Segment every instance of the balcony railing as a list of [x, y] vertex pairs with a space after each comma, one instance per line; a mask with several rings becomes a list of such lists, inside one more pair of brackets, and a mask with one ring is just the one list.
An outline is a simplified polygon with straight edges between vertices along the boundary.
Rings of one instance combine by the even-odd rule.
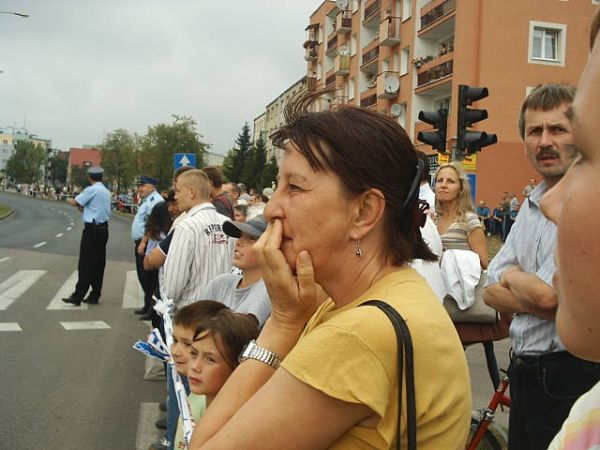
[[327, 42], [327, 54], [336, 53], [337, 51], [338, 40], [338, 36], [336, 33], [334, 36], [330, 38]]
[[363, 66], [371, 62], [377, 58], [378, 58], [379, 54], [379, 46], [377, 46], [362, 54], [362, 64]]
[[400, 32], [401, 18], [397, 17], [387, 16], [380, 24], [380, 37], [379, 39], [380, 45], [392, 47], [400, 43]]
[[352, 20], [351, 16], [349, 16], [347, 12], [342, 12], [337, 15], [336, 20], [336, 30], [338, 34], [345, 34], [351, 31], [352, 24]]
[[316, 45], [310, 45], [306, 47], [305, 56], [305, 60], [308, 61], [316, 61], [318, 57], [318, 53]]
[[349, 73], [350, 67], [350, 55], [345, 55], [339, 54], [336, 58], [334, 62], [334, 70], [337, 75], [345, 75]]
[[373, 16], [379, 12], [381, 8], [381, 0], [374, 0], [371, 4], [366, 6], [365, 8], [364, 15], [364, 22], [368, 21]]
[[376, 105], [377, 101], [377, 95], [378, 94], [374, 93], [369, 95], [362, 98], [361, 98], [360, 102], [360, 106], [363, 108], [368, 108], [373, 106]]
[[333, 84], [335, 84], [336, 76], [336, 74], [334, 73], [326, 77], [325, 85], [328, 87]]
[[449, 60], [434, 66], [427, 70], [423, 70], [422, 72], [418, 73], [417, 87], [420, 87], [434, 81], [447, 77], [453, 73], [453, 60]]
[[[437, 20], [456, 9], [456, 0], [447, 0], [445, 1], [421, 16], [421, 30]], [[421, 9], [423, 10], [426, 9], [427, 5]]]

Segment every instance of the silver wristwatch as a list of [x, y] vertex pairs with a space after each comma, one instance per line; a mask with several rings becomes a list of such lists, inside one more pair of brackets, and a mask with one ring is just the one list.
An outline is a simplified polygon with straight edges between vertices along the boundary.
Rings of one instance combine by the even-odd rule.
[[251, 340], [244, 348], [238, 358], [238, 360], [240, 363], [248, 359], [254, 359], [262, 362], [276, 369], [278, 368], [281, 362], [281, 358], [276, 354], [257, 345], [256, 340]]

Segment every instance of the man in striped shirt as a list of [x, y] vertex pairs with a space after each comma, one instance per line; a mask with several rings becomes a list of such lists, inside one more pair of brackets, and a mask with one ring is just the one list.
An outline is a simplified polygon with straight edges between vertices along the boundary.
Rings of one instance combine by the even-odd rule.
[[177, 308], [181, 307], [198, 300], [201, 288], [218, 275], [230, 272], [236, 240], [223, 233], [222, 224], [229, 219], [218, 213], [209, 199], [210, 184], [205, 172], [195, 169], [182, 173], [178, 178], [175, 195], [179, 210], [188, 212], [186, 216], [173, 230], [167, 255], [164, 266], [164, 277], [163, 292], [166, 297], [173, 300]]
[[548, 84], [534, 89], [523, 103], [518, 127], [525, 144], [527, 157], [535, 170], [543, 177], [543, 182], [534, 189], [523, 204], [505, 244], [489, 266], [484, 298], [485, 302], [498, 310], [515, 314], [510, 329], [513, 353], [510, 370], [510, 388], [511, 404], [509, 420], [509, 446], [510, 450], [533, 449], [546, 449], [568, 414], [575, 400], [591, 388], [600, 377], [600, 365], [579, 359], [567, 352], [557, 333], [554, 320], [557, 306], [557, 296], [552, 284], [555, 268], [556, 227], [541, 213], [539, 201], [542, 195], [562, 178], [576, 156], [571, 124], [567, 113], [575, 95], [575, 88], [560, 84]]

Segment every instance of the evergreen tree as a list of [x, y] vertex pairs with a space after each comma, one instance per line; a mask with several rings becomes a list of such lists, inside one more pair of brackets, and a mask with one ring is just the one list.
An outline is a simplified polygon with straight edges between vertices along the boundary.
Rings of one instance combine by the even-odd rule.
[[277, 161], [275, 157], [276, 156], [272, 156], [268, 163], [264, 167], [261, 173], [259, 185], [261, 190], [267, 187], [271, 187], [273, 182], [276, 182], [277, 177], [279, 169]]
[[252, 149], [249, 123], [246, 122], [243, 126], [241, 132], [236, 140], [236, 146], [228, 152], [223, 165], [223, 173], [226, 179], [235, 182], [244, 182], [243, 177], [247, 160]]
[[33, 183], [39, 181], [42, 174], [42, 170], [47, 159], [46, 151], [41, 145], [28, 141], [18, 141], [15, 145], [15, 151], [6, 163], [6, 175], [17, 182], [24, 183]]
[[[262, 174], [266, 166], [267, 161], [266, 150], [266, 144], [262, 136], [260, 136], [255, 145], [253, 152], [253, 180], [252, 185], [256, 186], [262, 193], [262, 189], [267, 186], [262, 186]], [[268, 187], [272, 186], [269, 182]]]

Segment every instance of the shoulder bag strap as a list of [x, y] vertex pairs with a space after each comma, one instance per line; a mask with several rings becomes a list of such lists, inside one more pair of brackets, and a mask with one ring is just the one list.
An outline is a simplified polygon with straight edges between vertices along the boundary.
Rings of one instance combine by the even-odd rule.
[[[415, 395], [414, 376], [413, 348], [410, 332], [403, 317], [393, 308], [388, 304], [380, 300], [371, 300], [359, 305], [362, 306], [367, 305], [374, 306], [382, 310], [391, 321], [396, 333], [397, 340], [398, 378], [398, 392], [397, 449], [400, 450], [401, 446], [401, 422], [402, 400], [403, 374], [403, 366], [406, 361], [406, 370], [407, 426], [408, 450], [416, 450], [417, 446], [416, 405]], [[404, 357], [404, 348], [406, 351], [406, 360]]]

